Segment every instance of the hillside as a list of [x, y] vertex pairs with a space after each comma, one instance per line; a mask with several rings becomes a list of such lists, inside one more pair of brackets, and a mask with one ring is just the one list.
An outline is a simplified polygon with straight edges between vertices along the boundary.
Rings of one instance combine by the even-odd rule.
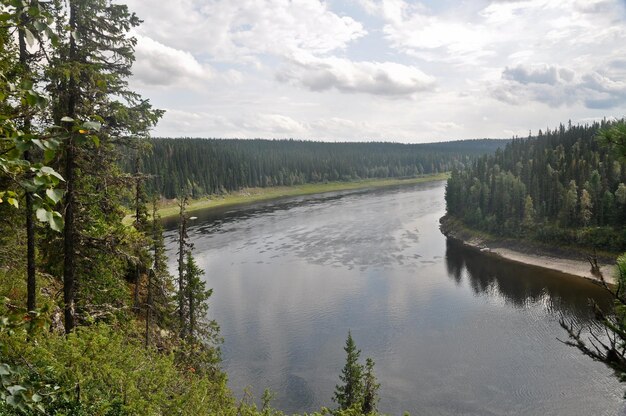
[[600, 128], [609, 127], [612, 123], [605, 122], [588, 125], [568, 126], [561, 125], [558, 129], [539, 132], [537, 136], [514, 140], [503, 149], [474, 161], [469, 168], [454, 170], [447, 186], [446, 197], [448, 215], [462, 220], [465, 225], [501, 236], [516, 237], [522, 236], [548, 243], [581, 246], [615, 252], [626, 251], [626, 165], [610, 148], [599, 143], [595, 138]]
[[184, 189], [195, 197], [252, 187], [288, 186], [299, 184], [374, 178], [396, 178], [443, 172], [469, 165], [478, 157], [493, 152], [508, 142], [503, 140], [486, 139], [427, 144], [371, 143], [335, 143], [286, 140], [188, 139], [151, 139], [152, 151], [142, 157], [138, 168], [129, 160], [126, 168], [131, 171], [137, 169], [154, 177], [147, 184], [148, 191], [173, 199]]

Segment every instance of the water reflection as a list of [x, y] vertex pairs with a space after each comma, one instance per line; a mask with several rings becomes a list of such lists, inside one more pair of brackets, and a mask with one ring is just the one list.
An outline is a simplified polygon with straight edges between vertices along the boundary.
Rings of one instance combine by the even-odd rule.
[[[544, 415], [614, 415], [621, 406], [621, 391], [607, 369], [555, 340], [562, 332], [557, 320], [560, 314], [582, 320], [588, 318], [587, 297], [607, 301], [601, 290], [588, 282], [517, 265], [473, 251], [445, 239], [437, 227], [445, 208], [443, 183], [397, 189], [342, 193], [269, 202], [238, 209], [199, 212], [189, 231], [199, 266], [205, 270], [208, 287], [214, 288], [210, 313], [222, 327], [224, 367], [237, 397], [249, 385], [257, 398], [267, 386], [277, 393], [275, 406], [288, 412], [312, 412], [329, 402], [345, 359], [343, 348], [346, 332], [350, 329], [364, 355], [375, 358], [377, 375], [382, 384], [380, 410], [389, 414], [459, 415], [539, 414]], [[170, 253], [176, 253], [175, 221], [166, 236]], [[175, 272], [175, 254], [170, 265]]]
[[[440, 188], [445, 182], [438, 181], [434, 182], [419, 183], [414, 185], [403, 185], [369, 189], [358, 189], [328, 192], [321, 194], [298, 196], [255, 202], [234, 207], [214, 207], [192, 212], [197, 218], [194, 223], [203, 225], [197, 229], [206, 234], [216, 232], [223, 232], [222, 227], [231, 223], [262, 216], [266, 218], [282, 211], [293, 211], [297, 213], [298, 208], [306, 209], [317, 206], [328, 206], [347, 197], [365, 197], [385, 195], [391, 196], [404, 193], [408, 190], [420, 189], [424, 190]], [[177, 216], [163, 219], [164, 230], [170, 231], [176, 228], [178, 221]]]
[[469, 284], [475, 294], [493, 296], [494, 292], [505, 299], [508, 304], [521, 308], [534, 304], [542, 304], [551, 312], [567, 316], [579, 321], [589, 320], [592, 316], [589, 299], [593, 299], [603, 310], [611, 307], [611, 297], [605, 290], [595, 283], [561, 273], [509, 261], [492, 254], [483, 253], [474, 248], [468, 247], [452, 239], [446, 239], [446, 265], [449, 276], [458, 284], [462, 283], [463, 277], [467, 278]]

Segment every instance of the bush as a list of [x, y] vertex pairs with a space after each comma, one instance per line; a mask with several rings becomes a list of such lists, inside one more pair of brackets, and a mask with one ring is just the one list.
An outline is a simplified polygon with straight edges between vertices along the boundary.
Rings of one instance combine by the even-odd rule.
[[27, 362], [29, 368], [35, 369], [29, 377], [53, 380], [60, 386], [61, 397], [44, 403], [51, 414], [72, 416], [93, 415], [111, 416], [120, 415], [204, 415], [226, 412], [233, 408], [234, 401], [226, 385], [226, 379], [223, 374], [199, 375], [189, 368], [179, 368], [172, 354], [163, 354], [151, 349], [145, 349], [134, 335], [104, 324], [88, 327], [81, 327], [67, 337], [60, 334], [44, 332], [27, 339], [27, 332], [3, 333], [0, 340], [6, 346], [7, 356], [2, 359], [15, 364]]

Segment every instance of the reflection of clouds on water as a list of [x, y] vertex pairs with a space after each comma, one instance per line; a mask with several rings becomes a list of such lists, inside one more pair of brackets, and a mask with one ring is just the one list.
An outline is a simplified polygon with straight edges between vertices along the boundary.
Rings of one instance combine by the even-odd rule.
[[[559, 329], [554, 307], [566, 314], [585, 309], [584, 288], [570, 293], [561, 278], [542, 284], [543, 277], [510, 272], [516, 270], [450, 246], [438, 230], [438, 219], [443, 213], [443, 185], [439, 184], [400, 191], [389, 190], [270, 203], [237, 211], [207, 214], [193, 223], [190, 231], [199, 265], [207, 271], [206, 281], [214, 289], [209, 314], [220, 323], [225, 341], [223, 366], [238, 397], [248, 384], [258, 399], [266, 386], [278, 394], [273, 405], [288, 412], [315, 411], [329, 402], [345, 357], [343, 346], [349, 328], [363, 354], [375, 358], [377, 375], [382, 384], [380, 409], [389, 414], [400, 414], [404, 410], [427, 415], [484, 414], [615, 414], [621, 400], [618, 385], [602, 365], [588, 360], [554, 340]], [[168, 233], [169, 248], [175, 252], [174, 234]]]
[[[217, 218], [204, 218], [199, 214], [198, 226], [192, 225], [189, 231], [199, 251], [218, 249], [224, 242], [220, 235], [228, 235], [233, 243], [227, 243], [231, 252], [248, 253], [252, 256], [269, 253], [266, 259], [255, 261], [270, 264], [284, 261], [286, 256], [294, 256], [304, 259], [312, 264], [363, 270], [369, 267], [389, 267], [400, 265], [415, 269], [438, 262], [428, 252], [420, 241], [424, 215], [441, 211], [443, 202], [439, 191], [429, 183], [418, 188], [433, 191], [424, 193], [424, 198], [413, 212], [408, 213], [406, 204], [413, 204], [414, 200], [401, 191], [354, 192], [311, 199], [300, 199], [283, 203], [277, 202], [241, 211], [228, 212]], [[369, 199], [367, 204], [359, 204], [363, 198]], [[372, 200], [372, 194], [383, 196]], [[259, 224], [259, 217], [264, 220]]]

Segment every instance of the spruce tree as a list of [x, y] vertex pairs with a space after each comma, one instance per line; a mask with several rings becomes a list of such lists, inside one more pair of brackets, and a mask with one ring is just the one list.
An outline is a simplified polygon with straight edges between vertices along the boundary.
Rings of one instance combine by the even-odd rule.
[[188, 251], [186, 259], [185, 270], [186, 292], [188, 313], [187, 322], [187, 336], [193, 340], [200, 339], [204, 334], [202, 322], [206, 315], [208, 308], [208, 300], [212, 294], [212, 289], [206, 289], [206, 283], [201, 279], [204, 274], [204, 270], [200, 269], [190, 251]]
[[359, 359], [361, 351], [356, 348], [356, 345], [349, 330], [344, 350], [346, 353], [346, 362], [339, 377], [343, 384], [337, 385], [335, 389], [335, 393], [333, 399], [339, 406], [339, 410], [345, 410], [362, 402], [363, 394], [363, 382], [362, 378], [363, 370], [363, 366], [359, 363]]
[[378, 401], [379, 401], [378, 392], [380, 385], [377, 381], [374, 372], [374, 362], [371, 358], [367, 358], [363, 376], [363, 394], [362, 413], [366, 415], [376, 413]]
[[[62, 171], [67, 183], [64, 201], [65, 211], [65, 225], [63, 241], [63, 277], [65, 312], [65, 328], [68, 333], [76, 326], [77, 293], [84, 297], [83, 307], [91, 308], [106, 300], [101, 297], [102, 287], [89, 287], [93, 283], [103, 284], [103, 280], [85, 279], [87, 275], [94, 274], [94, 267], [109, 275], [108, 284], [115, 284], [121, 276], [113, 276], [113, 271], [107, 268], [113, 258], [122, 263], [118, 249], [112, 246], [109, 241], [122, 240], [122, 235], [120, 203], [125, 184], [116, 166], [121, 146], [135, 146], [139, 139], [146, 138], [150, 127], [154, 125], [163, 112], [152, 109], [149, 103], [127, 88], [127, 79], [130, 75], [136, 40], [129, 35], [129, 31], [141, 22], [125, 5], [114, 4], [107, 0], [70, 0], [66, 3], [56, 1], [56, 24], [59, 40], [51, 55], [51, 61], [47, 72], [49, 93], [53, 103], [51, 124], [61, 126], [64, 130]], [[90, 264], [84, 264], [84, 257], [90, 257]]]
[[179, 330], [179, 334], [183, 337], [187, 329], [187, 314], [186, 291], [187, 283], [185, 277], [185, 271], [186, 265], [185, 260], [188, 252], [192, 247], [188, 241], [187, 226], [188, 219], [186, 213], [186, 208], [188, 201], [187, 196], [185, 195], [179, 198], [179, 213], [178, 236], [178, 290], [177, 294], [178, 306]]

